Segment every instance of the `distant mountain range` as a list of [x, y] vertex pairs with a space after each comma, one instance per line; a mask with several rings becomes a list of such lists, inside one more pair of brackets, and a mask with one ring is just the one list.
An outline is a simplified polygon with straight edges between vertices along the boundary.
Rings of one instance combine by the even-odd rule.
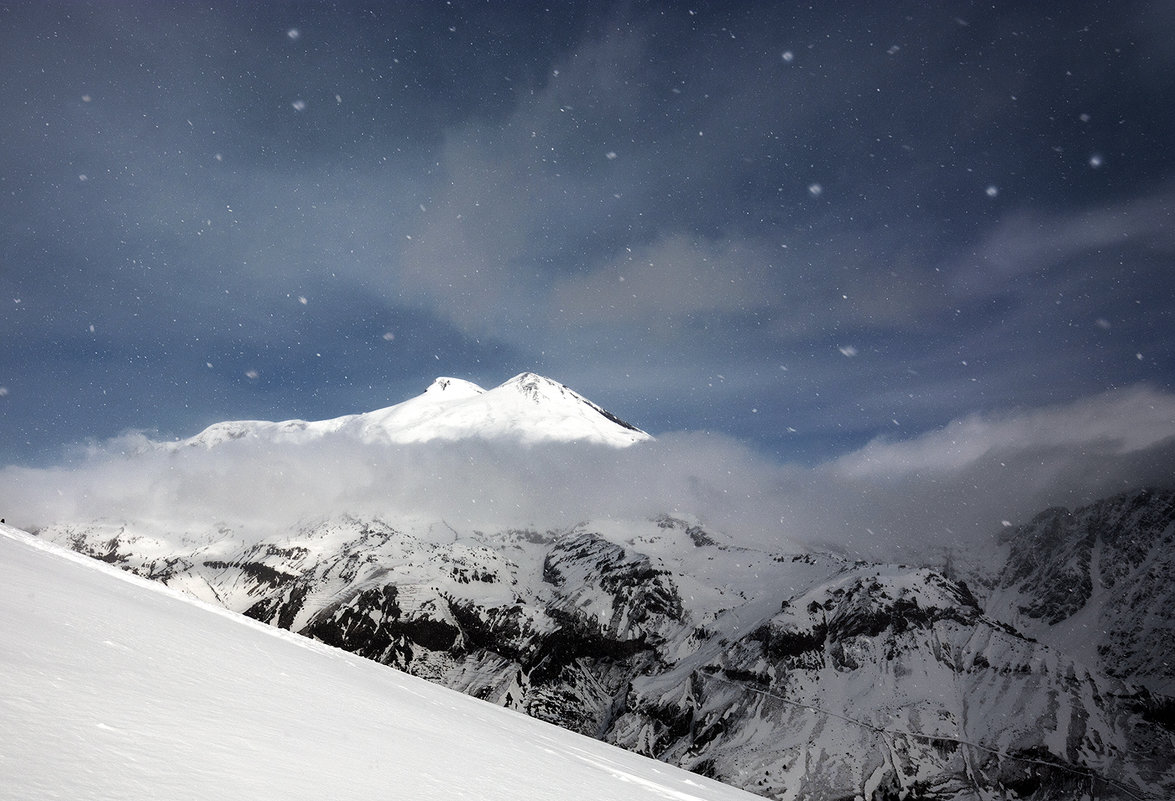
[[[1008, 529], [990, 564], [938, 569], [851, 561], [833, 554], [749, 549], [681, 512], [640, 520], [592, 519], [553, 531], [520, 525], [489, 531], [458, 531], [443, 521], [333, 514], [263, 537], [229, 526], [196, 537], [150, 519], [46, 521], [36, 534], [261, 621], [293, 631], [439, 683], [769, 797], [842, 799], [1167, 798], [1175, 796], [1175, 669], [1170, 576], [1175, 552], [1175, 492], [1148, 490], [1124, 494], [1074, 511], [1048, 510], [1027, 525]], [[526, 445], [552, 441], [638, 448], [649, 436], [556, 382], [527, 372], [490, 391], [456, 379], [438, 379], [424, 395], [388, 409], [321, 422], [221, 423], [169, 448], [216, 448], [228, 439], [257, 438], [290, 447], [331, 436], [388, 444], [480, 438]]]

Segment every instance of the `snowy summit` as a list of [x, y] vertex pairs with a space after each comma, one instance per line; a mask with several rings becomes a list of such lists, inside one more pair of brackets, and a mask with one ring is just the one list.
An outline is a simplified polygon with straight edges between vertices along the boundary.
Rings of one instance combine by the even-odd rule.
[[318, 421], [291, 420], [280, 422], [256, 421], [233, 421], [214, 424], [196, 436], [168, 447], [198, 446], [211, 447], [227, 441], [248, 438], [266, 439], [277, 442], [306, 442], [337, 433], [370, 443], [410, 443], [472, 439], [513, 439], [525, 444], [582, 441], [623, 448], [652, 437], [612, 414], [560, 383], [527, 371], [490, 390], [461, 379], [439, 376], [423, 394], [392, 406], [366, 413]]

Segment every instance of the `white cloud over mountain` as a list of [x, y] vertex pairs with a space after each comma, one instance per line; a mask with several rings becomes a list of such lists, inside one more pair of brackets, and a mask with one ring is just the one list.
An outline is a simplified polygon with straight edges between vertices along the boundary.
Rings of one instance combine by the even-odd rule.
[[864, 556], [914, 561], [940, 554], [943, 548], [985, 542], [1006, 521], [1017, 522], [1049, 505], [1072, 505], [1140, 484], [1169, 482], [1175, 462], [1175, 396], [1138, 386], [1051, 408], [967, 418], [910, 440], [878, 440], [846, 456], [814, 466], [775, 463], [730, 438], [700, 433], [671, 433], [623, 449], [589, 442], [520, 444], [512, 439], [473, 439], [387, 444], [336, 435], [293, 444], [246, 437], [207, 447], [162, 448], [140, 433], [98, 444], [72, 462], [49, 468], [8, 467], [0, 471], [0, 510], [12, 523], [28, 528], [61, 521], [142, 521], [188, 529], [226, 524], [268, 534], [301, 521], [346, 513], [447, 523], [459, 529], [568, 526], [587, 519], [650, 517], [664, 512], [691, 516], [744, 541], [775, 548], [828, 547]]

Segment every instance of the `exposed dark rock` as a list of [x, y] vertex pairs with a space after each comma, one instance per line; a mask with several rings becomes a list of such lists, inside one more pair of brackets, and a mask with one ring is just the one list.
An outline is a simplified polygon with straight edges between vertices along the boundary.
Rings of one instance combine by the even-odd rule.
[[269, 588], [275, 588], [298, 577], [296, 574], [287, 573], [260, 562], [230, 562], [210, 560], [202, 563], [206, 566], [216, 569], [236, 568]]
[[632, 640], [622, 640], [611, 637], [588, 621], [581, 617], [558, 610], [551, 610], [550, 615], [559, 625], [554, 631], [540, 639], [533, 653], [529, 655], [524, 664], [532, 684], [541, 685], [554, 680], [561, 675], [564, 667], [581, 658], [596, 660], [622, 660], [652, 647], [644, 639]]
[[317, 614], [300, 633], [331, 645], [377, 661], [384, 661], [391, 650], [395, 636], [389, 624], [399, 619], [401, 611], [397, 603], [398, 589], [391, 584], [361, 592], [347, 602], [328, 608]]
[[827, 636], [827, 627], [822, 622], [809, 631], [796, 631], [769, 625], [761, 626], [749, 635], [751, 639], [762, 643], [766, 654], [773, 659], [779, 660], [802, 657], [814, 651], [823, 651]]
[[1048, 631], [1085, 610], [1095, 615], [1088, 632], [1094, 639], [1101, 667], [1112, 675], [1128, 677], [1164, 694], [1175, 695], [1175, 639], [1169, 615], [1156, 614], [1154, 610], [1175, 608], [1175, 585], [1169, 579], [1175, 572], [1175, 490], [1151, 488], [1124, 493], [1072, 510], [1053, 508], [1039, 514], [1029, 523], [1006, 530], [1001, 538], [1011, 551], [998, 580], [998, 589], [1006, 596], [1010, 593], [1030, 635], [1049, 641]]

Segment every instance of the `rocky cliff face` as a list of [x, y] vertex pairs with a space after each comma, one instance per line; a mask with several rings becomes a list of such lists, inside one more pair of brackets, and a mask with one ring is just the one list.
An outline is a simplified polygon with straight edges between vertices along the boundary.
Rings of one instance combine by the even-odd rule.
[[1170, 578], [1175, 575], [1175, 491], [1148, 489], [1118, 495], [1074, 510], [1055, 508], [1042, 512], [1026, 525], [1008, 529], [1001, 538], [1009, 549], [1008, 561], [998, 574], [988, 607], [992, 614], [1014, 623], [1022, 631], [1068, 652], [1091, 667], [1139, 683], [1160, 694], [1175, 696], [1175, 583]]
[[[775, 798], [932, 798], [936, 799], [1170, 797], [1175, 793], [1175, 738], [1171, 703], [1158, 691], [1126, 683], [1132, 666], [1110, 671], [1032, 633], [1053, 630], [1095, 608], [1123, 627], [1096, 640], [1104, 663], [1119, 652], [1156, 677], [1164, 649], [1142, 638], [1170, 632], [1169, 605], [1127, 618], [1128, 604], [1170, 601], [1163, 570], [1172, 556], [1170, 496], [1154, 493], [1119, 498], [1100, 511], [1049, 512], [1009, 537], [1009, 564], [982, 605], [966, 586], [930, 569], [848, 562], [830, 555], [769, 553], [742, 548], [714, 532], [678, 519], [586, 524], [564, 531], [457, 532], [445, 525], [413, 526], [347, 517], [320, 522], [282, 537], [249, 543], [247, 532], [218, 531], [161, 540], [125, 527], [49, 527], [40, 534], [217, 603], [471, 694]], [[999, 609], [1014, 609], [1011, 621], [1000, 620]]]

